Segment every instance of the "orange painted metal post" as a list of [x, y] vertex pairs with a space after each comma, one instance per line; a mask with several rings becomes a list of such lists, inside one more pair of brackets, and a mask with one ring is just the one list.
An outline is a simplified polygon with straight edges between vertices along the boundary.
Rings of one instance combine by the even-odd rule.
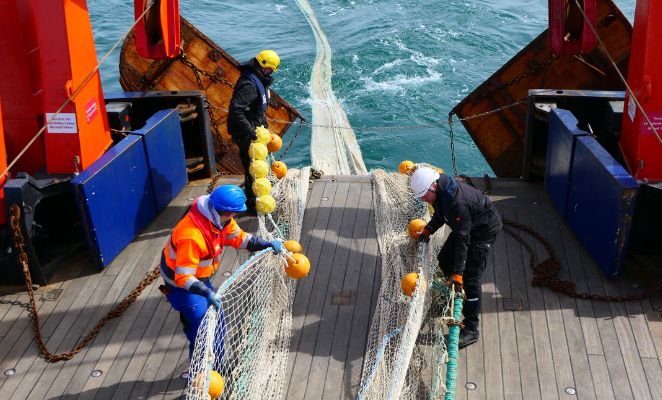
[[[23, 0], [9, 0], [0, 2], [0, 78], [0, 96], [3, 102], [3, 108], [6, 152], [8, 160], [12, 161], [38, 131], [43, 117], [41, 106], [41, 86], [39, 76], [39, 48], [35, 32], [30, 2]], [[35, 142], [15, 165], [12, 171], [22, 171], [33, 175], [44, 166], [44, 153], [43, 136]]]
[[[173, 58], [179, 55], [180, 51], [180, 21], [178, 0], [136, 0], [134, 2], [134, 14], [136, 20], [142, 16], [142, 20], [135, 26], [136, 49], [139, 55], [145, 58], [152, 59], [158, 59]], [[145, 10], [152, 4], [149, 10]]]
[[[628, 83], [657, 131], [658, 135], [662, 136], [662, 67], [662, 53], [659, 48], [662, 44], [662, 2], [654, 0], [639, 0], [636, 7], [628, 71]], [[662, 181], [662, 145], [629, 94], [626, 94], [620, 141], [620, 145], [630, 172], [637, 179], [647, 179], [651, 181]]]
[[[2, 98], [0, 98], [0, 173], [5, 170], [8, 164], [7, 161], [5, 145], [3, 124], [2, 113]], [[3, 225], [7, 223], [7, 210], [5, 209], [4, 198], [4, 186], [9, 175], [8, 173], [3, 176], [0, 176], [0, 225]]]
[[[111, 143], [99, 71], [94, 72], [97, 66], [97, 58], [86, 0], [31, 0], [40, 54], [39, 61], [42, 92], [42, 105], [45, 115], [45, 121], [51, 120], [45, 134], [46, 160], [46, 169], [48, 173], [72, 173], [86, 168], [99, 158]], [[54, 115], [55, 111], [79, 88], [72, 100], [58, 115]]]

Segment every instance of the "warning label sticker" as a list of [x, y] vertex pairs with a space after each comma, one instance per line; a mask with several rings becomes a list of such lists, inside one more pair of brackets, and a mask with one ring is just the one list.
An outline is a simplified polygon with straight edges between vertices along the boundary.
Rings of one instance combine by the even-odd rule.
[[62, 113], [58, 114], [50, 113], [46, 113], [46, 120], [49, 122], [47, 127], [48, 133], [78, 133], [76, 117], [76, 113]]
[[[662, 134], [662, 112], [647, 112], [647, 115], [655, 130], [658, 134]], [[653, 130], [648, 122], [644, 120], [642, 122], [645, 128], [645, 132], [651, 134], [653, 133]]]

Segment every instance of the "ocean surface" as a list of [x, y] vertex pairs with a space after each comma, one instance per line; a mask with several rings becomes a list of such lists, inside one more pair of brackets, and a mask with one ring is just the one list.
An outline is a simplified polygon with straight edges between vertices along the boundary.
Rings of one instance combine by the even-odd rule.
[[[311, 1], [311, 5], [331, 45], [333, 54], [333, 90], [340, 101], [356, 134], [367, 168], [394, 170], [401, 161], [427, 162], [452, 171], [447, 114], [454, 106], [547, 27], [547, 1], [539, 0], [359, 0], [351, 1], [331, 0]], [[271, 48], [281, 55], [281, 68], [275, 75], [274, 89], [311, 121], [309, 85], [311, 68], [315, 59], [316, 45], [311, 29], [295, 1], [248, 1], [180, 0], [180, 14], [239, 61], [248, 60], [262, 49]], [[133, 23], [133, 0], [89, 0], [88, 4], [95, 36], [98, 59], [102, 58]], [[470, 175], [494, 174], [460, 123], [455, 122], [456, 148], [459, 172]], [[291, 168], [310, 164], [310, 128], [304, 126], [293, 147], [284, 159]], [[100, 68], [105, 92], [119, 91], [119, 46]], [[618, 0], [617, 4], [632, 23], [635, 0]], [[295, 131], [293, 126], [283, 141], [287, 144]]]

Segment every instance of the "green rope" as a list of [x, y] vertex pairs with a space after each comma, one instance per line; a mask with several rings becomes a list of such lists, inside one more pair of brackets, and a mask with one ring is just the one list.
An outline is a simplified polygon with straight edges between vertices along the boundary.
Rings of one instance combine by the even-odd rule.
[[[454, 400], [456, 388], [458, 350], [460, 327], [459, 325], [451, 325], [449, 329], [448, 352], [448, 359], [446, 375], [446, 389], [445, 400]], [[463, 298], [457, 292], [454, 300], [453, 319], [460, 322], [462, 314]]]

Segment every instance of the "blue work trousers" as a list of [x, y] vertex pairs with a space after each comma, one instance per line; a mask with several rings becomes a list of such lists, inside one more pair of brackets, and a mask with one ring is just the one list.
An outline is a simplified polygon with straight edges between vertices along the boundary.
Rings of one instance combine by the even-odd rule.
[[[209, 306], [206, 297], [192, 293], [185, 289], [166, 284], [166, 297], [172, 307], [180, 313], [180, 320], [182, 323], [184, 332], [188, 339], [189, 343], [189, 360], [191, 360], [193, 354], [197, 332]], [[227, 332], [224, 315], [222, 310], [218, 310], [219, 316], [219, 325], [216, 330], [216, 336], [214, 344], [215, 352], [217, 356], [215, 365], [222, 361], [224, 353], [224, 337]], [[206, 286], [215, 292], [216, 290], [208, 280], [202, 280]]]

